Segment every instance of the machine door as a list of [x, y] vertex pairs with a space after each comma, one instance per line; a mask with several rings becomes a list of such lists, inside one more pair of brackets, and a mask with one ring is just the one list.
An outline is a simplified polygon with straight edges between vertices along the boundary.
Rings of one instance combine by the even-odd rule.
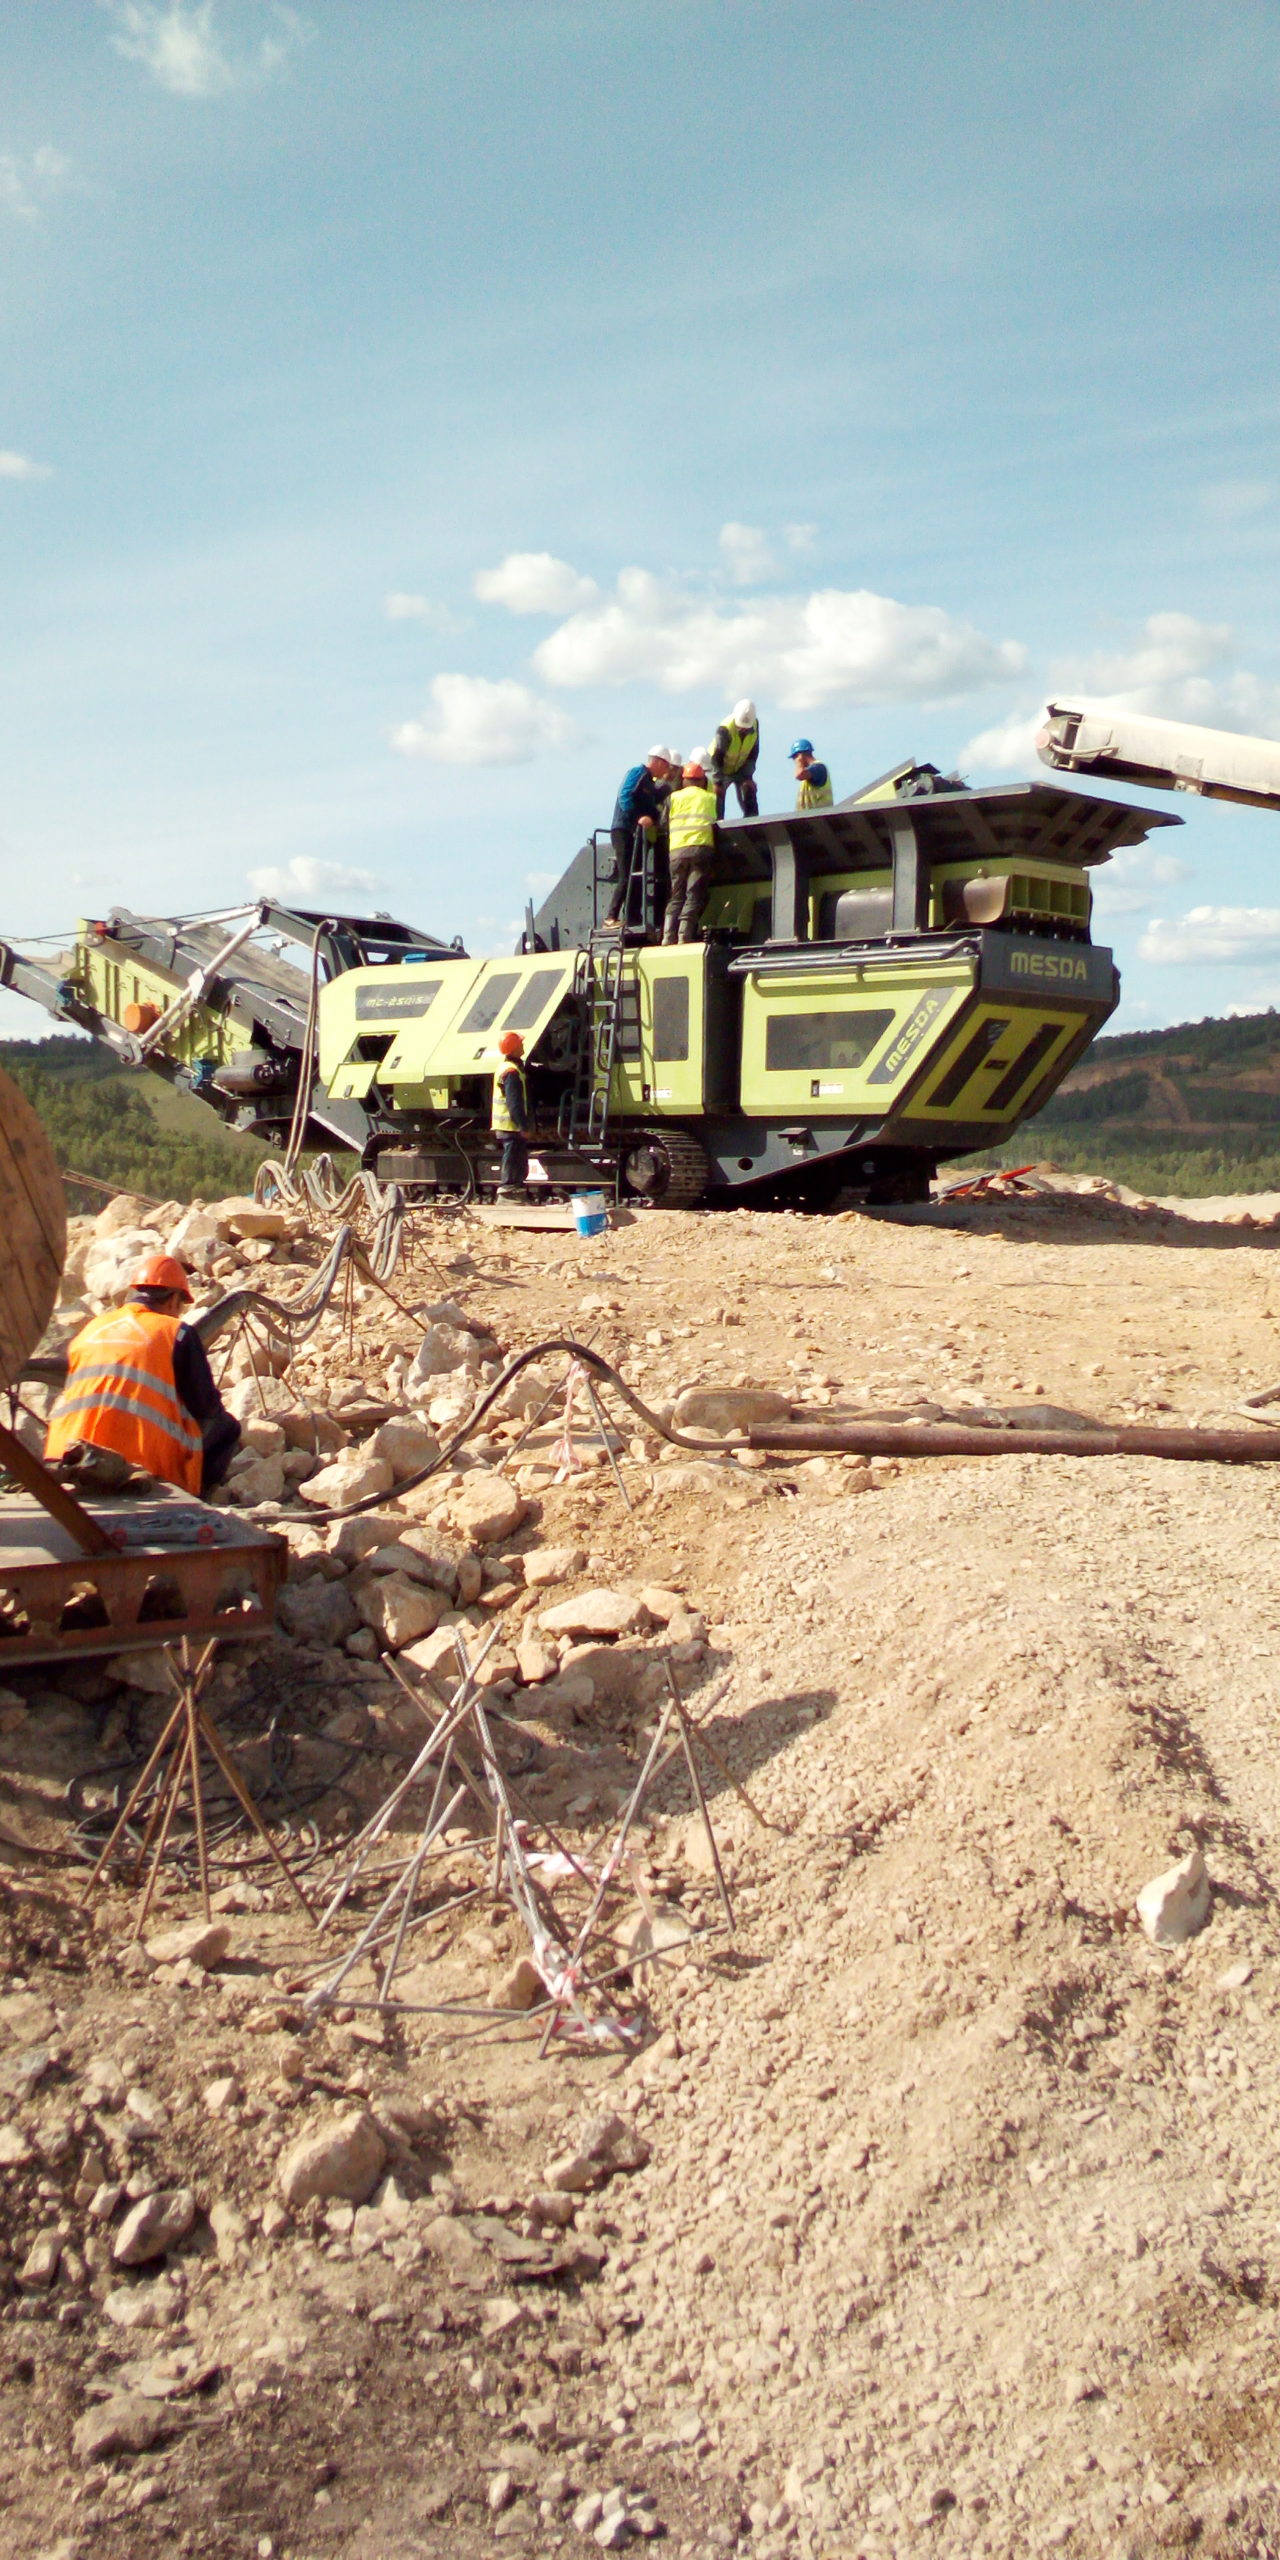
[[1003, 1121], [1016, 1112], [1024, 1096], [1042, 1077], [1081, 1028], [1079, 1011], [1042, 1011], [1038, 1008], [984, 1003], [969, 1015], [932, 1074], [919, 1086], [901, 1115], [905, 1125], [913, 1119], [962, 1123]]

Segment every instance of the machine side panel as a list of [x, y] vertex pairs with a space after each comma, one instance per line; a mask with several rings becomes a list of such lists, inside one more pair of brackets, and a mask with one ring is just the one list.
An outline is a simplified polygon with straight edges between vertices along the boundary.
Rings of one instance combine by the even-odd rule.
[[811, 967], [791, 978], [779, 971], [747, 975], [744, 988], [742, 1028], [742, 1100], [745, 1110], [773, 1113], [794, 1109], [807, 1119], [858, 1113], [881, 1122], [893, 1107], [899, 1091], [943, 1041], [948, 1027], [969, 998], [975, 979], [974, 963], [959, 956], [944, 964], [904, 963], [900, 970], [882, 966], [865, 975], [856, 965], [824, 971]]

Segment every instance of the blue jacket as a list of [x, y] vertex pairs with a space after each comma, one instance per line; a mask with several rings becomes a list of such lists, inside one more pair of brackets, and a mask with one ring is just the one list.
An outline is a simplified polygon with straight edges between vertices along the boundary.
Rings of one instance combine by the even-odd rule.
[[611, 827], [633, 834], [639, 819], [643, 817], [658, 818], [665, 799], [646, 764], [631, 767], [624, 777], [618, 793]]

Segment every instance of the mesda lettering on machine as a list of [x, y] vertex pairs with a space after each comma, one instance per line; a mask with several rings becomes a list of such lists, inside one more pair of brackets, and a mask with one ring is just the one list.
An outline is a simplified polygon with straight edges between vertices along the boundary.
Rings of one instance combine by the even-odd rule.
[[952, 993], [950, 988], [942, 990], [931, 990], [923, 997], [885, 1057], [871, 1071], [867, 1080], [870, 1084], [888, 1083], [895, 1079]]
[[1084, 956], [1076, 954], [1018, 950], [1009, 954], [1010, 973], [1061, 983], [1086, 983], [1090, 974]]

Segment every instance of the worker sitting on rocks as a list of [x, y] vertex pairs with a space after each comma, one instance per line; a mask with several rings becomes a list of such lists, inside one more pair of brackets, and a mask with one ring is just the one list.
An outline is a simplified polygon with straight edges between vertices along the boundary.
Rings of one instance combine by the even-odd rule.
[[711, 751], [711, 780], [715, 789], [717, 818], [723, 818], [728, 785], [732, 782], [744, 818], [758, 815], [758, 797], [755, 775], [760, 746], [758, 715], [754, 701], [744, 698], [735, 705], [731, 714], [717, 727]]
[[672, 794], [668, 806], [669, 852], [672, 891], [665, 915], [662, 940], [666, 944], [699, 940], [701, 920], [711, 888], [714, 868], [717, 795], [708, 785], [704, 765], [691, 761], [683, 767], [682, 787]]
[[196, 1495], [208, 1494], [223, 1480], [241, 1437], [241, 1425], [223, 1406], [200, 1335], [182, 1319], [193, 1298], [186, 1270], [175, 1256], [163, 1254], [146, 1259], [136, 1273], [124, 1304], [90, 1319], [68, 1346], [69, 1379], [50, 1414], [45, 1456], [64, 1470], [105, 1489], [134, 1469]]
[[523, 1066], [524, 1046], [521, 1034], [508, 1030], [499, 1040], [499, 1054], [505, 1063], [494, 1077], [491, 1128], [503, 1138], [498, 1199], [522, 1199], [529, 1169], [528, 1138], [532, 1131], [526, 1074]]
[[803, 810], [833, 807], [833, 789], [828, 768], [816, 758], [812, 742], [805, 736], [794, 741], [789, 753], [794, 769], [797, 786], [796, 809]]

